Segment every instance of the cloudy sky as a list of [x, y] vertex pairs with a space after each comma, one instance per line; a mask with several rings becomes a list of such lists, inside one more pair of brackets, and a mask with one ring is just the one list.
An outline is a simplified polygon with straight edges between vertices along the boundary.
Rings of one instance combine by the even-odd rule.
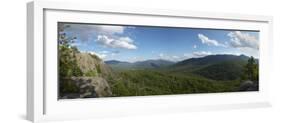
[[228, 54], [254, 56], [255, 58], [259, 58], [259, 32], [251, 31], [221, 30], [208, 29], [176, 28], [159, 27], [137, 26], [122, 26], [104, 25], [82, 24], [74, 24], [64, 23], [64, 25], [69, 25], [69, 27], [64, 30], [67, 36], [76, 37], [76, 41], [72, 45], [77, 47], [82, 52], [87, 52], [95, 54], [104, 60], [115, 60], [132, 62], [153, 59], [163, 59], [173, 61], [179, 61], [190, 58], [199, 57], [203, 57], [207, 55], [222, 54]]

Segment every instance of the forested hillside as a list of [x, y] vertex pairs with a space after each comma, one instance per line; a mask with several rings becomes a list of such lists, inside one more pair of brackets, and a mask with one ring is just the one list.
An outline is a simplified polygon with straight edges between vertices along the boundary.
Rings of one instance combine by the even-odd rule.
[[58, 60], [59, 64], [58, 68], [59, 92], [59, 99], [89, 98], [108, 97], [133, 96], [160, 95], [182, 94], [205, 93], [230, 92], [251, 91], [258, 91], [259, 87], [259, 69], [258, 60], [244, 55], [227, 55], [223, 54], [213, 55], [207, 55], [202, 57], [192, 58], [188, 58], [177, 62], [161, 59], [150, 59], [141, 61], [129, 62], [114, 60], [105, 61], [97, 54], [89, 52], [83, 52], [73, 45], [75, 43], [76, 37], [70, 37], [65, 34], [63, 30], [69, 27], [65, 25], [59, 25], [58, 56]]

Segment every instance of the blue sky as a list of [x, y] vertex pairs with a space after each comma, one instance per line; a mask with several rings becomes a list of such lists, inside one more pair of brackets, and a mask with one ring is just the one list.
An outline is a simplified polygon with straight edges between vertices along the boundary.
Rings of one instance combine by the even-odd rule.
[[259, 58], [259, 32], [251, 31], [223, 30], [206, 29], [186, 28], [178, 28], [139, 26], [120, 26], [106, 25], [84, 24], [73, 24], [65, 23], [65, 25], [71, 25], [63, 31], [70, 37], [77, 37], [77, 40], [72, 45], [77, 47], [82, 52], [94, 53], [104, 60], [115, 60], [132, 62], [153, 59], [163, 59], [173, 61], [179, 61], [190, 58], [199, 57], [203, 57], [207, 55], [222, 54], [229, 54], [238, 55], [243, 54], [249, 56], [254, 56], [255, 58]]

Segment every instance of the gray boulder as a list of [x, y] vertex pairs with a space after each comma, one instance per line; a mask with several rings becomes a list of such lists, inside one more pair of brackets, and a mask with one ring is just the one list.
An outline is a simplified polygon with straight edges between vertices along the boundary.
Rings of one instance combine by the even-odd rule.
[[258, 82], [254, 82], [249, 80], [247, 80], [245, 81], [240, 84], [239, 91], [258, 91]]
[[71, 85], [71, 88], [74, 88], [75, 91], [70, 93], [66, 91], [67, 92], [60, 91], [62, 92], [61, 97], [62, 99], [77, 98], [91, 98], [102, 97], [111, 96], [112, 94], [110, 87], [108, 83], [104, 78], [100, 77], [73, 77], [61, 82], [61, 86], [65, 87]]

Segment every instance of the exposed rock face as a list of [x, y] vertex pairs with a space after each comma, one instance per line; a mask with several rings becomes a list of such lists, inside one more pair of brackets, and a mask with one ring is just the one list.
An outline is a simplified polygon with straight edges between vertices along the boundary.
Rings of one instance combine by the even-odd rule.
[[112, 77], [113, 73], [110, 67], [105, 64], [99, 57], [93, 54], [88, 53], [83, 53], [75, 52], [75, 54], [74, 55], [78, 66], [83, 73], [84, 74], [78, 77], [72, 77], [60, 78], [60, 93], [59, 98], [62, 99], [87, 98], [104, 97], [113, 95], [112, 94], [111, 89], [107, 81], [108, 78]]
[[112, 94], [110, 87], [105, 79], [101, 77], [71, 77], [70, 79], [66, 79], [59, 84], [63, 84], [60, 86], [65, 86], [70, 85], [76, 89], [76, 93], [66, 93], [62, 95], [61, 96], [62, 99], [79, 98], [91, 98], [100, 97], [111, 96]]
[[240, 86], [239, 91], [258, 91], [258, 82], [254, 82], [249, 80], [242, 82]]
[[83, 73], [87, 73], [92, 72], [96, 73], [97, 76], [107, 77], [111, 75], [112, 75], [112, 71], [110, 67], [107, 65], [99, 58], [95, 55], [87, 53], [78, 53], [74, 56], [76, 56], [76, 59], [79, 67]]

